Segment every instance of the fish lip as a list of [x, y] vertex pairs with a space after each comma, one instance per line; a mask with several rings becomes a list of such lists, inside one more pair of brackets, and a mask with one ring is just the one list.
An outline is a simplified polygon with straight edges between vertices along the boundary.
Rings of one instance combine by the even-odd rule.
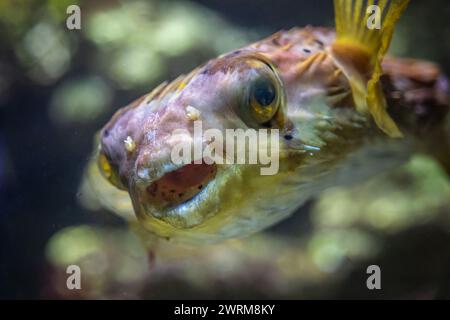
[[200, 193], [208, 185], [210, 181], [214, 179], [217, 171], [217, 164], [204, 162], [199, 163], [191, 162], [174, 171], [170, 171], [157, 180], [149, 184], [145, 189], [147, 193], [146, 195], [149, 202], [160, 208], [174, 207], [190, 200]]
[[[190, 207], [188, 206], [201, 198], [206, 196], [209, 192], [211, 187], [214, 183], [214, 179], [209, 180], [202, 189], [202, 190], [196, 194], [192, 197], [181, 203], [176, 204], [163, 208], [159, 208], [155, 213], [159, 212], [159, 214], [154, 214], [156, 218], [162, 219], [179, 215], [183, 207]], [[189, 225], [184, 227], [183, 229], [187, 227], [193, 227], [197, 225], [202, 223], [202, 221], [197, 224]], [[208, 215], [212, 215], [215, 213], [211, 211]], [[191, 209], [186, 209], [184, 210], [188, 211]], [[207, 199], [203, 199], [205, 200], [200, 202], [203, 202]]]
[[160, 179], [166, 174], [177, 170], [182, 168], [188, 164], [183, 163], [177, 164], [170, 161], [165, 162], [161, 162], [156, 165], [144, 165], [137, 169], [136, 175], [137, 179], [137, 185], [149, 185], [154, 182], [158, 181]]
[[[135, 203], [135, 211], [139, 220], [144, 221], [148, 219], [156, 219], [169, 224], [175, 229], [184, 230], [192, 228], [202, 224], [207, 219], [215, 215], [219, 209], [220, 205], [220, 201], [212, 191], [218, 187], [218, 179], [220, 180], [226, 169], [223, 165], [216, 164], [217, 168], [216, 176], [205, 183], [202, 189], [192, 197], [182, 202], [164, 207], [160, 207], [146, 198], [146, 188], [150, 185], [135, 186], [136, 190], [132, 192]], [[184, 167], [187, 164], [183, 164], [177, 167]], [[152, 183], [158, 180], [152, 180]]]

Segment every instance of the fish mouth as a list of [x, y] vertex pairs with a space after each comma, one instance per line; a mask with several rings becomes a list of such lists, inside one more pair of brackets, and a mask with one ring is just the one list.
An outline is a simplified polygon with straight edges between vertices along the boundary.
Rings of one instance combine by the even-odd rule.
[[190, 163], [166, 172], [156, 180], [151, 181], [148, 185], [143, 188], [138, 188], [138, 192], [132, 195], [136, 213], [139, 220], [152, 231], [161, 233], [172, 228], [176, 230], [183, 230], [192, 228], [201, 225], [209, 218], [215, 215], [218, 211], [220, 207], [220, 198], [219, 194], [223, 188], [227, 170], [221, 165], [214, 163], [210, 164], [204, 162], [200, 163]]
[[217, 170], [217, 165], [213, 163], [209, 164], [202, 162], [200, 163], [191, 163], [183, 166], [175, 170], [166, 173], [156, 181], [154, 181], [145, 189], [148, 201], [160, 210], [173, 208], [183, 204], [191, 200], [201, 193], [216, 176]]
[[[212, 243], [222, 240], [246, 235], [259, 230], [278, 221], [288, 213], [284, 200], [271, 199], [274, 193], [270, 186], [278, 185], [279, 181], [290, 173], [283, 171], [280, 175], [259, 175], [260, 166], [248, 164], [211, 164], [203, 163], [199, 164], [191, 163], [175, 168], [167, 163], [161, 167], [173, 169], [162, 172], [160, 176], [155, 179], [144, 184], [137, 184], [130, 192], [137, 218], [144, 228], [151, 232], [167, 239], [191, 243]], [[279, 214], [274, 212], [274, 207], [282, 208]], [[280, 194], [284, 194], [284, 189], [280, 189]]]
[[[157, 233], [171, 236], [178, 231], [190, 229], [197, 227], [206, 228], [210, 219], [215, 219], [215, 228], [222, 224], [216, 216], [221, 215], [221, 219], [234, 220], [229, 212], [237, 213], [234, 207], [242, 207], [242, 194], [250, 187], [256, 190], [264, 188], [266, 184], [259, 184], [253, 181], [252, 177], [261, 175], [261, 164], [232, 164], [216, 163], [211, 159], [201, 159], [187, 164], [178, 165], [172, 162], [161, 162], [143, 167], [148, 171], [158, 172], [151, 181], [143, 179], [130, 190], [137, 217], [148, 229]], [[286, 144], [283, 148], [282, 157], [286, 157], [287, 153], [303, 156], [304, 151]], [[260, 181], [268, 181], [263, 174]], [[139, 170], [137, 176], [140, 177]]]

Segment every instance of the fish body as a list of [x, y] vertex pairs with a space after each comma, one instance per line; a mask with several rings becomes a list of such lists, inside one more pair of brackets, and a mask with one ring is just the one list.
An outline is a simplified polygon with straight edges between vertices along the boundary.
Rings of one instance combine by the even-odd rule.
[[[384, 57], [396, 22], [406, 6], [405, 1], [393, 1], [389, 6], [383, 1], [387, 27], [373, 34], [367, 30], [362, 34], [352, 33], [345, 20], [362, 22], [361, 0], [343, 2], [335, 0], [337, 29], [308, 27], [281, 31], [265, 39], [212, 60], [169, 83], [164, 83], [116, 113], [101, 131], [97, 157], [99, 166], [91, 166], [91, 181], [110, 208], [123, 213], [130, 219], [130, 199], [138, 221], [148, 231], [162, 237], [194, 242], [212, 242], [247, 235], [268, 227], [287, 217], [304, 202], [330, 186], [354, 183], [405, 162], [411, 153], [425, 145], [430, 134], [429, 126], [438, 127], [448, 109], [445, 79], [434, 64], [421, 61]], [[199, 163], [174, 164], [171, 153], [180, 141], [193, 141], [195, 122], [201, 120], [203, 130], [214, 129], [224, 134], [227, 129], [277, 129], [279, 133], [279, 171], [273, 175], [260, 175], [261, 165], [205, 163], [201, 157]], [[111, 184], [99, 179], [98, 168]], [[205, 146], [209, 141], [201, 140], [200, 145]]]

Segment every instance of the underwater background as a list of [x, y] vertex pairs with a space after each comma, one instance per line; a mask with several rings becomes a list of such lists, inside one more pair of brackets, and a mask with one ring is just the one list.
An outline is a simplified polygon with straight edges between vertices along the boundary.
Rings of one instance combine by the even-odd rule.
[[[333, 188], [299, 209], [292, 217], [266, 231], [247, 238], [205, 247], [173, 246], [163, 241], [149, 251], [144, 250], [125, 222], [101, 207], [83, 186], [83, 172], [92, 151], [94, 135], [115, 111], [162, 82], [189, 71], [210, 58], [260, 39], [282, 29], [306, 25], [333, 26], [333, 1], [244, 0], [149, 1], [0, 0], [0, 298], [124, 298], [290, 298], [450, 298], [450, 183], [447, 175], [434, 160], [418, 153], [402, 168], [378, 176], [357, 187]], [[445, 0], [415, 1], [411, 2], [397, 29], [391, 50], [393, 54], [430, 60], [438, 63], [446, 75], [450, 75], [450, 3]], [[81, 291], [66, 289], [66, 266], [77, 263], [83, 271]], [[380, 265], [382, 272], [382, 290], [368, 291], [366, 267], [372, 264]], [[77, 3], [81, 8], [81, 30], [66, 30], [66, 7]]]

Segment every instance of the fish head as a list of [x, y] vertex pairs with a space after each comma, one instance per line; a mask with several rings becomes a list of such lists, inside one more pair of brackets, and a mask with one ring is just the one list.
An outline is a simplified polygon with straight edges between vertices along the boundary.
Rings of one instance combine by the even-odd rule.
[[[102, 130], [100, 139], [99, 166], [105, 177], [118, 188], [129, 192], [137, 218], [148, 230], [164, 237], [192, 241], [211, 242], [247, 235], [270, 226], [292, 213], [309, 194], [294, 187], [299, 181], [288, 181], [291, 176], [299, 177], [302, 168], [328, 150], [328, 154], [342, 152], [340, 140], [338, 134], [349, 128], [360, 128], [360, 120], [353, 109], [336, 107], [338, 102], [331, 100], [341, 94], [339, 102], [349, 93], [348, 86], [326, 54], [326, 44], [332, 41], [333, 33], [322, 30], [309, 29], [280, 33], [265, 40], [219, 57], [168, 84], [164, 84], [118, 112]], [[238, 139], [234, 140], [235, 148], [229, 148], [229, 131], [244, 133], [244, 161], [238, 162]], [[261, 154], [259, 148], [264, 148], [271, 163], [250, 162], [251, 152], [258, 158]], [[214, 154], [203, 152], [215, 141]], [[252, 145], [251, 138], [256, 136], [259, 141], [256, 150]], [[263, 169], [269, 166], [273, 169], [269, 174], [263, 174]], [[261, 132], [268, 134], [261, 146]]]

